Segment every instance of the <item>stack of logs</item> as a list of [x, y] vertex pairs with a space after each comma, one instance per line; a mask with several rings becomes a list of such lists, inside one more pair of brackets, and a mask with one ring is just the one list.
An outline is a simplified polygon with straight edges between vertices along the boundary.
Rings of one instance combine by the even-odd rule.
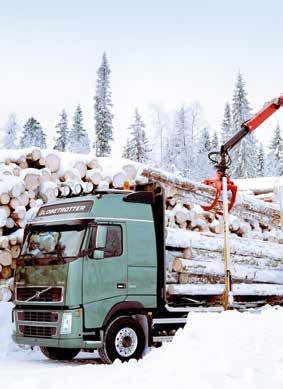
[[[0, 164], [0, 300], [10, 299], [12, 286], [11, 278], [20, 252], [23, 238], [23, 230], [27, 222], [32, 219], [42, 204], [53, 200], [61, 194], [66, 186], [73, 188], [79, 183], [86, 194], [88, 183], [99, 189], [122, 188], [126, 180], [132, 185], [150, 180], [160, 182], [165, 186], [166, 201], [167, 253], [168, 283], [193, 283], [208, 282], [215, 283], [223, 281], [222, 242], [223, 224], [222, 217], [211, 212], [203, 212], [200, 204], [210, 202], [214, 194], [212, 189], [198, 183], [184, 180], [157, 170], [146, 168], [141, 165], [124, 160], [114, 161], [75, 154], [60, 153], [37, 149], [24, 151], [20, 150], [12, 150]], [[246, 247], [258, 247], [257, 252], [241, 249], [235, 244], [234, 251], [235, 268], [236, 280], [246, 279], [251, 282], [258, 280], [255, 270], [265, 266], [278, 269], [281, 265], [280, 258], [273, 258], [274, 252], [273, 248], [279, 246], [282, 241], [279, 226], [279, 211], [274, 204], [269, 204], [251, 199], [247, 199], [236, 205], [234, 214], [230, 216], [230, 230], [233, 241], [247, 241]], [[178, 231], [187, 233], [181, 245], [178, 239]], [[266, 275], [262, 275], [258, 278], [262, 280]], [[216, 250], [214, 244], [219, 241]], [[270, 282], [269, 278], [262, 282]]]

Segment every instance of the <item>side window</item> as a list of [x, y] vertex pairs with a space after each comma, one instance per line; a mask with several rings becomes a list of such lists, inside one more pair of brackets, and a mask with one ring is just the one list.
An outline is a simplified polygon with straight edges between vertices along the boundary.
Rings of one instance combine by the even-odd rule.
[[[107, 225], [106, 244], [104, 250], [104, 258], [115, 257], [121, 256], [123, 251], [122, 236], [122, 227], [118, 225], [109, 225], [108, 227]], [[89, 248], [93, 248], [96, 247], [96, 229], [94, 226], [92, 233], [89, 245]]]
[[108, 226], [107, 231], [106, 245], [104, 254], [104, 258], [121, 256], [122, 254], [122, 230], [121, 226], [116, 225], [115, 225]]

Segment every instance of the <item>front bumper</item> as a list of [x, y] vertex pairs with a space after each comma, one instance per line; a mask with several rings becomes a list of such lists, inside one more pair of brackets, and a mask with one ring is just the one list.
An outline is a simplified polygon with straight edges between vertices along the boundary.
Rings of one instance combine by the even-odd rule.
[[[95, 349], [102, 343], [99, 341], [83, 341], [83, 313], [82, 309], [70, 309], [63, 311], [52, 310], [26, 309], [19, 309], [16, 307], [13, 312], [15, 323], [15, 330], [12, 336], [12, 338], [15, 343], [33, 346], [37, 345], [40, 346], [65, 348], [91, 348]], [[72, 324], [70, 334], [61, 334], [62, 317], [65, 312], [72, 313]], [[56, 320], [48, 321], [50, 317], [56, 318]]]

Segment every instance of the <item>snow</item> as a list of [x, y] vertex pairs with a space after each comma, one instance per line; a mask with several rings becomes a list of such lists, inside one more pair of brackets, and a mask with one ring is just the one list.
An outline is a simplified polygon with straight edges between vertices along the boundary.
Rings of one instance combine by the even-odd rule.
[[[186, 328], [178, 331], [172, 342], [150, 352], [139, 363], [133, 360], [123, 364], [117, 361], [112, 365], [90, 364], [83, 361], [83, 353], [75, 362], [56, 362], [47, 360], [37, 351], [24, 350], [12, 344], [7, 335], [11, 333], [12, 326], [10, 321], [12, 304], [0, 303], [0, 357], [1, 387], [8, 389], [15, 389], [19, 386], [23, 389], [56, 389], [63, 386], [69, 389], [81, 387], [87, 388], [100, 387], [104, 388], [143, 389], [147, 387], [157, 389], [177, 388], [181, 389], [186, 388], [217, 389], [229, 387], [229, 389], [278, 389], [283, 387], [283, 359], [282, 355], [283, 339], [282, 327], [283, 323], [283, 309], [277, 307], [242, 313], [235, 311], [230, 311], [219, 313], [190, 313]], [[86, 354], [89, 359], [91, 354]]]

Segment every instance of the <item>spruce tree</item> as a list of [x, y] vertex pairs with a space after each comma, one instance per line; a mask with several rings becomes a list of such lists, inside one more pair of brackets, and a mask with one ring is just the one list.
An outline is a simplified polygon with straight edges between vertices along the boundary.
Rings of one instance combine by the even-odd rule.
[[[244, 138], [243, 138], [231, 153], [232, 159], [232, 164], [231, 168], [232, 176], [236, 178], [243, 178], [256, 177], [258, 168], [257, 167], [257, 142], [255, 137], [253, 134], [249, 134]], [[238, 132], [241, 128], [241, 125], [251, 117], [251, 109], [248, 100], [244, 82], [240, 72], [238, 76], [234, 92], [232, 110], [233, 124], [234, 132]]]
[[191, 173], [191, 167], [188, 156], [189, 150], [190, 139], [191, 139], [189, 132], [187, 119], [186, 115], [186, 111], [184, 105], [178, 110], [176, 111], [175, 116], [174, 130], [172, 135], [171, 144], [171, 152], [174, 157], [174, 166], [175, 164], [174, 170], [178, 170], [183, 175], [188, 177]]
[[9, 117], [7, 122], [4, 128], [4, 133], [3, 148], [8, 149], [14, 149], [18, 146], [16, 146], [17, 132], [19, 128], [19, 126], [17, 122], [16, 114], [12, 113]]
[[221, 129], [221, 143], [224, 144], [231, 136], [233, 132], [232, 124], [232, 120], [230, 104], [227, 102], [224, 109], [224, 114]]
[[218, 151], [219, 147], [220, 147], [219, 143], [219, 139], [218, 136], [217, 131], [214, 131], [213, 136], [211, 142], [211, 149], [214, 151]]
[[258, 154], [258, 176], [260, 177], [264, 177], [265, 175], [265, 154], [264, 149], [262, 144], [261, 142], [259, 147]]
[[75, 153], [82, 153], [86, 154], [90, 152], [90, 144], [88, 134], [86, 129], [84, 129], [83, 124], [83, 114], [80, 105], [78, 105], [76, 109], [74, 114], [73, 121], [72, 129], [71, 129], [69, 137], [70, 141], [68, 145], [68, 150]]
[[131, 159], [131, 142], [129, 138], [128, 137], [126, 145], [124, 147], [122, 157], [127, 159]]
[[149, 158], [149, 152], [151, 151], [149, 147], [149, 143], [145, 131], [145, 125], [137, 109], [136, 108], [134, 115], [134, 120], [133, 124], [129, 127], [130, 133], [130, 138], [127, 142], [127, 144], [124, 150], [124, 155], [127, 155], [128, 158], [134, 161], [140, 162], [145, 163], [143, 162], [148, 162]]
[[276, 176], [280, 175], [280, 156], [282, 160], [281, 151], [281, 130], [279, 125], [278, 123], [274, 130], [271, 140], [269, 148], [267, 168], [268, 172], [268, 174], [272, 176]]
[[56, 129], [57, 137], [55, 141], [54, 149], [60, 151], [66, 151], [68, 142], [68, 123], [66, 111], [65, 112], [64, 108], [60, 116], [60, 120], [58, 123], [55, 127]]
[[20, 141], [20, 146], [21, 148], [36, 147], [45, 148], [47, 147], [46, 142], [46, 135], [43, 130], [40, 124], [35, 118], [32, 117], [28, 119], [26, 123], [23, 127], [23, 133], [22, 137]]
[[111, 112], [112, 105], [111, 101], [110, 80], [110, 68], [108, 64], [107, 58], [104, 52], [102, 59], [102, 63], [97, 72], [98, 76], [96, 84], [96, 90], [94, 110], [95, 110], [95, 129], [96, 139], [95, 143], [96, 155], [99, 157], [105, 156], [109, 156], [111, 151], [110, 141], [114, 140], [113, 139], [113, 129], [112, 122], [113, 116]]
[[211, 151], [211, 143], [210, 136], [209, 132], [207, 128], [203, 128], [203, 130], [202, 130], [199, 143], [200, 143], [199, 150], [200, 153], [207, 153]]

